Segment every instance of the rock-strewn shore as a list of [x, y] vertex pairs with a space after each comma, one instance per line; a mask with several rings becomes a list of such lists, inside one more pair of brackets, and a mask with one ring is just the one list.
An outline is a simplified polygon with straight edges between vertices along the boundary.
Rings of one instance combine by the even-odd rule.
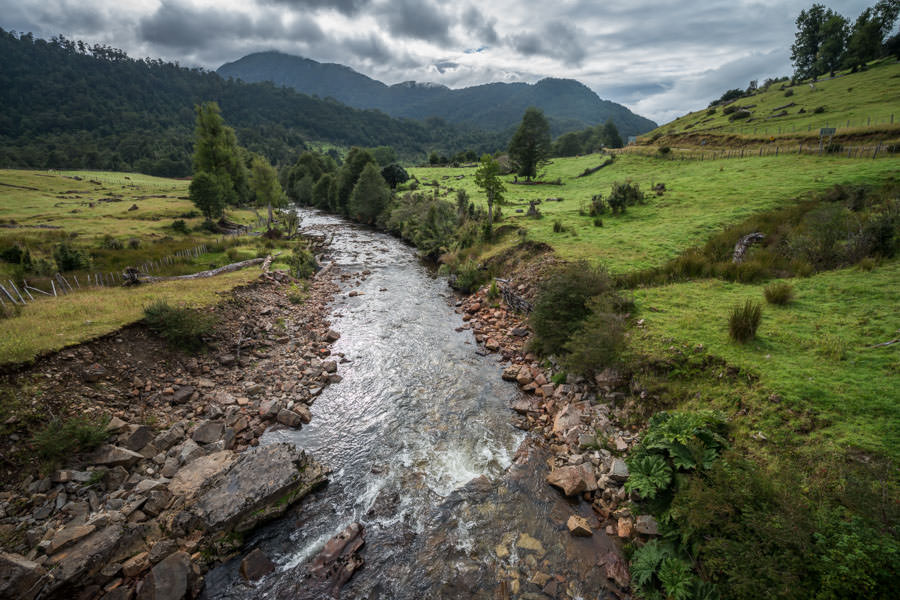
[[[330, 345], [340, 337], [326, 323], [327, 305], [338, 286], [325, 278], [315, 279], [301, 304], [292, 304], [298, 282], [278, 271], [234, 291], [211, 312], [217, 317], [216, 337], [202, 356], [190, 357], [170, 350], [138, 324], [40, 360], [36, 364], [10, 376], [24, 402], [46, 402], [52, 414], [85, 415], [93, 419], [109, 417], [107, 442], [89, 455], [70, 457], [50, 474], [24, 464], [31, 474], [7, 473], [0, 497], [0, 598], [177, 599], [198, 595], [206, 568], [239, 547], [243, 533], [275, 516], [327, 479], [327, 468], [290, 444], [259, 445], [259, 438], [268, 428], [300, 427], [311, 419], [309, 407], [325, 386], [339, 381], [340, 355], [331, 355]], [[28, 424], [14, 416], [5, 424], [14, 430], [8, 444], [27, 444]]]
[[[623, 425], [626, 419], [626, 400], [630, 393], [630, 378], [613, 369], [604, 370], [591, 381], [569, 375], [561, 382], [555, 370], [526, 349], [531, 335], [526, 316], [509, 309], [500, 298], [488, 298], [488, 288], [483, 288], [458, 303], [457, 310], [463, 315], [464, 329], [471, 329], [479, 346], [477, 352], [498, 354], [506, 364], [501, 373], [503, 379], [517, 384], [523, 393], [511, 406], [517, 427], [534, 433], [550, 452], [548, 483], [570, 497], [579, 497], [592, 506], [597, 519], [591, 521], [573, 516], [567, 524], [572, 535], [592, 535], [594, 530], [601, 529], [609, 535], [627, 539], [637, 536], [658, 535], [657, 524], [650, 515], [632, 515], [624, 485], [630, 473], [623, 457], [638, 441], [638, 434]], [[620, 554], [599, 557], [598, 565], [606, 570], [607, 577], [623, 591], [628, 589], [630, 581], [627, 566]], [[527, 295], [531, 288], [527, 283], [513, 284], [512, 292]]]

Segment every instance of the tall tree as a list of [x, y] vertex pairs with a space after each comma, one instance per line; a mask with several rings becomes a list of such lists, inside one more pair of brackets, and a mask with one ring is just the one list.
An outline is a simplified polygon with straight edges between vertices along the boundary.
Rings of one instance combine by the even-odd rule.
[[365, 149], [357, 147], [353, 147], [349, 152], [342, 166], [338, 171], [336, 180], [337, 192], [335, 211], [347, 214], [347, 208], [350, 197], [358, 179], [365, 166], [369, 163], [375, 163], [374, 159], [369, 152]]
[[827, 47], [829, 55], [840, 45], [840, 50], [843, 51], [843, 41], [839, 44], [836, 38], [842, 31], [838, 25], [840, 21], [834, 19], [844, 20], [838, 14], [820, 4], [813, 4], [809, 9], [801, 11], [796, 20], [797, 30], [795, 34], [795, 41], [791, 48], [792, 52], [791, 57], [795, 70], [795, 78], [802, 79], [818, 76], [825, 71], [822, 66], [828, 62], [821, 61], [821, 52], [824, 43]]
[[237, 205], [247, 201], [249, 191], [246, 166], [233, 129], [226, 125], [217, 102], [206, 102], [196, 107], [196, 121], [193, 166], [194, 173], [205, 172], [215, 176], [221, 187], [221, 192], [226, 203]]
[[382, 176], [376, 163], [366, 163], [351, 194], [348, 205], [348, 211], [351, 217], [363, 223], [373, 223], [381, 213], [388, 205], [391, 195], [390, 189]]
[[857, 67], [877, 58], [889, 52], [884, 43], [886, 37], [891, 31], [900, 11], [900, 0], [882, 0], [874, 6], [863, 11], [855, 22], [850, 32], [844, 62], [844, 67]]
[[839, 67], [844, 55], [848, 31], [847, 20], [839, 14], [832, 14], [821, 24], [821, 32], [822, 38], [815, 65], [816, 74], [833, 73]]
[[267, 229], [271, 230], [273, 218], [273, 208], [280, 208], [286, 204], [286, 199], [284, 195], [275, 170], [264, 157], [257, 155], [252, 158], [250, 177], [250, 184], [256, 199], [257, 206], [266, 207], [268, 215], [267, 220]]
[[603, 127], [603, 131], [604, 145], [611, 148], [621, 148], [624, 144], [618, 130], [612, 120], [613, 119], [608, 119]]
[[212, 221], [224, 215], [225, 204], [222, 183], [216, 175], [201, 170], [194, 175], [189, 187], [189, 197], [195, 205], [201, 211], [208, 221]]
[[550, 130], [549, 125], [542, 111], [538, 108], [530, 107], [525, 112], [521, 123], [510, 142], [508, 153], [517, 166], [517, 174], [525, 177], [529, 180], [536, 176], [538, 167], [550, 154], [551, 146]]
[[499, 163], [488, 154], [484, 154], [481, 159], [479, 168], [475, 171], [475, 184], [486, 194], [488, 205], [488, 232], [492, 231], [493, 219], [493, 206], [494, 202], [503, 202], [503, 192], [507, 191], [499, 176], [500, 172], [500, 168]]

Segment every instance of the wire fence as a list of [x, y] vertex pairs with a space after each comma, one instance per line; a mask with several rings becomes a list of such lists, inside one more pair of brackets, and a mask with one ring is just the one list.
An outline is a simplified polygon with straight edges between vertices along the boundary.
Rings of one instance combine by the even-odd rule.
[[667, 153], [660, 153], [656, 147], [629, 147], [627, 152], [648, 156], [652, 155], [669, 160], [697, 160], [701, 161], [770, 156], [804, 155], [864, 159], [875, 159], [889, 157], [897, 158], [900, 145], [896, 144], [852, 145], [842, 144], [831, 141], [822, 140], [818, 142], [787, 145], [772, 143], [755, 146], [745, 146], [737, 148], [684, 149], [672, 148]]

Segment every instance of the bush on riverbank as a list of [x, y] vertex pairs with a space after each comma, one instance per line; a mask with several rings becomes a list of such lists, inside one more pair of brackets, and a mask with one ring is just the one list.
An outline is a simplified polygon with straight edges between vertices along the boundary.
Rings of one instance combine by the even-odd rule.
[[210, 334], [214, 326], [214, 321], [212, 317], [194, 309], [183, 307], [174, 307], [164, 300], [158, 300], [144, 309], [144, 321], [147, 326], [173, 347], [189, 352], [196, 352], [204, 346], [204, 337]]

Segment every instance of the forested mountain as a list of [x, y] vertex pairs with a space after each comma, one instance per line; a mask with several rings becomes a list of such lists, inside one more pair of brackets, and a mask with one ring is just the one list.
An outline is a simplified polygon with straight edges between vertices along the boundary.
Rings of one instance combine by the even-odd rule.
[[389, 86], [339, 64], [321, 63], [308, 59], [276, 52], [264, 52], [249, 55], [220, 67], [217, 73], [249, 82], [268, 81], [324, 98], [329, 97], [358, 108], [375, 108], [394, 116], [420, 119], [435, 116], [456, 123], [463, 123], [494, 131], [504, 130], [517, 125], [525, 109], [531, 106], [541, 108], [550, 121], [553, 136], [603, 123], [611, 118], [622, 135], [639, 135], [657, 127], [654, 122], [633, 113], [624, 106], [599, 98], [596, 93], [577, 81], [568, 79], [544, 79], [534, 84], [518, 83], [493, 83], [454, 90], [442, 85], [407, 82]]
[[218, 74], [158, 60], [129, 58], [123, 51], [104, 46], [89, 46], [60, 37], [46, 40], [0, 31], [0, 162], [0, 167], [79, 168], [134, 170], [156, 175], [181, 176], [189, 174], [196, 105], [204, 101], [217, 101], [227, 122], [235, 128], [240, 144], [269, 158], [273, 163], [292, 162], [307, 140], [324, 141], [342, 145], [393, 146], [402, 157], [422, 160], [431, 149], [449, 153], [467, 148], [480, 152], [504, 148], [509, 138], [451, 124], [436, 118], [424, 122], [393, 118], [379, 111], [354, 109], [332, 100], [322, 100], [268, 83], [245, 83], [221, 78]]

